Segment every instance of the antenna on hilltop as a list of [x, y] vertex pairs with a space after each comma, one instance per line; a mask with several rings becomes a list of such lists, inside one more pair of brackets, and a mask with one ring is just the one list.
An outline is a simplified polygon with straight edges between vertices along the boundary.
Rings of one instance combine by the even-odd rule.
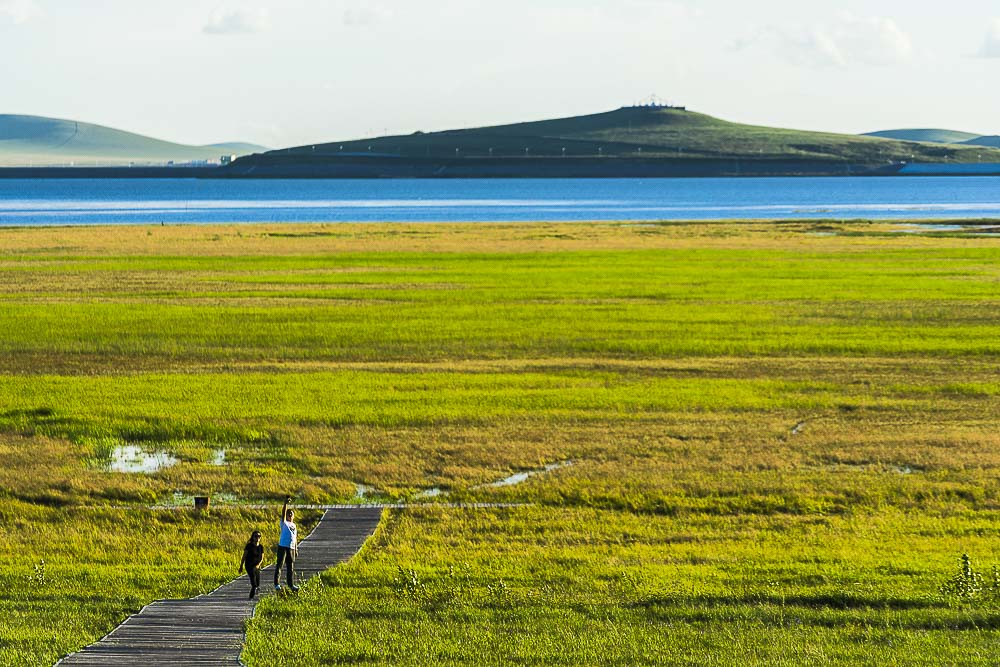
[[687, 107], [674, 105], [666, 101], [656, 94], [651, 94], [650, 96], [635, 103], [632, 108], [641, 109], [668, 109], [684, 111]]

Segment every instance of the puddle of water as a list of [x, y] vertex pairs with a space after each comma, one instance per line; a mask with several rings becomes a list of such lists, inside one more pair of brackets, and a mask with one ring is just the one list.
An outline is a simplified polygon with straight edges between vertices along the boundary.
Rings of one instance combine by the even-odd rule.
[[547, 465], [543, 468], [535, 470], [516, 473], [506, 478], [474, 488], [481, 488], [482, 486], [491, 487], [505, 487], [517, 485], [526, 481], [533, 476], [550, 472], [555, 470], [573, 465], [573, 461], [565, 461]]
[[865, 472], [873, 472], [890, 473], [902, 475], [909, 475], [920, 471], [907, 465], [889, 465], [867, 464], [830, 464], [824, 469], [834, 472], [848, 471]]
[[531, 472], [520, 472], [498, 481], [490, 483], [487, 485], [493, 487], [513, 486], [525, 482], [533, 473]]
[[[574, 461], [564, 461], [558, 463], [550, 464], [536, 470], [518, 472], [498, 481], [474, 486], [469, 489], [473, 490], [487, 488], [493, 488], [513, 486], [524, 482], [533, 476], [550, 472], [565, 467], [573, 465]], [[438, 487], [432, 487], [419, 491], [413, 495], [413, 500], [429, 499], [448, 496], [449, 492]]]
[[110, 461], [107, 465], [108, 472], [135, 473], [152, 473], [174, 465], [179, 461], [174, 457], [165, 451], [148, 452], [140, 447], [133, 445], [116, 446], [112, 451]]
[[222, 466], [226, 465], [226, 458], [224, 449], [217, 449], [213, 451], [213, 452], [210, 464], [216, 466]]
[[905, 233], [914, 234], [932, 232], [962, 231], [968, 228], [962, 225], [936, 224], [907, 224], [900, 227], [901, 228], [891, 230], [892, 233]]

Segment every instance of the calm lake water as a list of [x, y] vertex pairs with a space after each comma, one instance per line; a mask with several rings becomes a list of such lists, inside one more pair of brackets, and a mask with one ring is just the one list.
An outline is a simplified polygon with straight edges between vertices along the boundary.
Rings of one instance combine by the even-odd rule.
[[339, 180], [198, 180], [194, 179], [0, 180], [0, 226], [126, 223], [167, 223], [413, 221], [532, 221], [832, 218], [845, 219], [1000, 218], [1000, 177], [657, 179]]

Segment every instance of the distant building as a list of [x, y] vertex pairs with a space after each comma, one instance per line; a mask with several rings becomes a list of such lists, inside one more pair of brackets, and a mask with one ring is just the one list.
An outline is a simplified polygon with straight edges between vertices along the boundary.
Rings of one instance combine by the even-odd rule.
[[638, 109], [651, 109], [656, 110], [665, 109], [681, 111], [686, 111], [686, 106], [679, 106], [664, 102], [664, 101], [655, 95], [653, 95], [633, 105], [629, 108]]
[[665, 110], [686, 111], [686, 106], [679, 106], [668, 104], [649, 104], [637, 104], [623, 108], [646, 110]]
[[237, 159], [237, 155], [224, 155], [220, 157], [220, 163], [223, 167], [230, 164]]

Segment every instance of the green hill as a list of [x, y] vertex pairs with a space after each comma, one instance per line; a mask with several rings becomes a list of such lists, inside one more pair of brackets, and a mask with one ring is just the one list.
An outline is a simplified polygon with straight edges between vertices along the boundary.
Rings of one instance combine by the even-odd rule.
[[[738, 124], [683, 109], [664, 107], [624, 107], [614, 111], [582, 116], [496, 126], [332, 142], [273, 151], [274, 155], [314, 155], [386, 154], [406, 157], [565, 156], [722, 157], [840, 160], [877, 164], [892, 161], [957, 162], [975, 162], [983, 151], [972, 147], [891, 140], [874, 137], [793, 130]], [[1000, 151], [990, 151], [990, 159], [1000, 162]]]
[[867, 133], [862, 136], [867, 136], [906, 141], [937, 143], [960, 144], [969, 142], [978, 138], [979, 134], [943, 129], [898, 129]]
[[996, 135], [991, 135], [987, 136], [983, 136], [963, 142], [962, 143], [966, 145], [983, 146], [996, 148], [1000, 148], [1000, 136]]
[[259, 146], [240, 143], [194, 146], [174, 143], [98, 125], [45, 117], [18, 115], [0, 115], [0, 165], [93, 164], [109, 164], [185, 162], [199, 160], [218, 160], [222, 154], [246, 154], [267, 150]]
[[1000, 136], [996, 135], [983, 136], [972, 133], [940, 129], [907, 129], [902, 130], [889, 130], [871, 133], [863, 135], [907, 141], [912, 141], [953, 144], [969, 146], [979, 146], [995, 148], [1000, 148]]

